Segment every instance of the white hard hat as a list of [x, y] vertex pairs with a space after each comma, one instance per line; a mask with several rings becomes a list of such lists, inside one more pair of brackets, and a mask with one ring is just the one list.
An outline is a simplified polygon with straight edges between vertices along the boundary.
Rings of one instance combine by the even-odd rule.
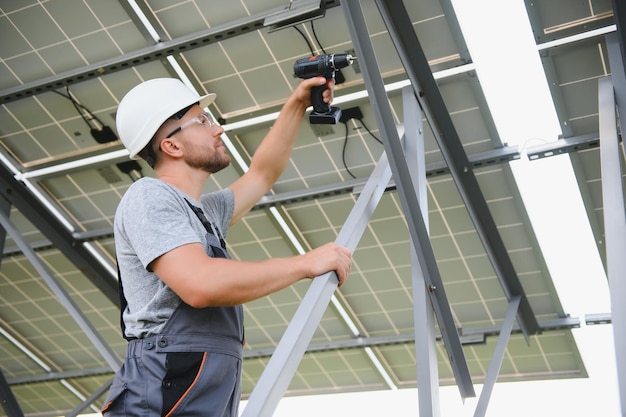
[[199, 96], [188, 88], [181, 80], [173, 78], [158, 78], [143, 82], [130, 90], [122, 99], [118, 107], [116, 118], [116, 124], [119, 137], [128, 151], [131, 159], [138, 159], [137, 155], [150, 141], [161, 125], [170, 117], [181, 110], [197, 102], [203, 107], [210, 105], [215, 100], [216, 94]]

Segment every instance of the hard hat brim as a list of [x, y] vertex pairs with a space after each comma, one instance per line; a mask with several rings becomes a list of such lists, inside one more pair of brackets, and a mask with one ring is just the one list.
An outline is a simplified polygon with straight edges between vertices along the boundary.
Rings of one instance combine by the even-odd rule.
[[199, 102], [201, 107], [207, 107], [215, 101], [216, 95], [215, 93], [210, 93], [208, 94], [200, 97]]

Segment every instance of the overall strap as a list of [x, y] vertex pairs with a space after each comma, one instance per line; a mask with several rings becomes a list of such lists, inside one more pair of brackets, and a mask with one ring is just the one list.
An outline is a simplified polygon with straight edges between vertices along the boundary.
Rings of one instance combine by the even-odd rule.
[[118, 282], [118, 287], [120, 303], [120, 325], [123, 338], [129, 341], [136, 338], [130, 338], [126, 336], [125, 332], [126, 328], [125, 323], [123, 319], [123, 314], [128, 304], [126, 298], [124, 294], [121, 276], [119, 267], [119, 263], [116, 262], [117, 266]]
[[189, 201], [185, 198], [186, 202], [190, 208], [198, 218], [208, 233], [218, 238], [220, 243], [220, 248], [213, 246], [214, 251], [217, 257], [229, 258], [226, 251], [226, 244], [221, 232], [220, 232], [219, 228], [209, 221], [201, 208], [196, 206]]
[[202, 224], [209, 234], [213, 235], [219, 238], [220, 244], [224, 250], [226, 246], [225, 241], [219, 229], [212, 223], [207, 219], [202, 209], [196, 206], [189, 201], [185, 198], [188, 205], [201, 222]]

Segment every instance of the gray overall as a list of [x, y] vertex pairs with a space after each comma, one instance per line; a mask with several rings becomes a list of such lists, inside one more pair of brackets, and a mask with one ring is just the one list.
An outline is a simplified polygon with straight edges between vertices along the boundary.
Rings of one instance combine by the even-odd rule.
[[[125, 362], [116, 374], [102, 411], [104, 416], [178, 416], [237, 417], [241, 393], [240, 385], [243, 343], [243, 306], [229, 307], [211, 307], [196, 309], [182, 302], [157, 336], [129, 340]], [[204, 217], [201, 210], [188, 202], [207, 230], [209, 256], [229, 258], [220, 232]]]

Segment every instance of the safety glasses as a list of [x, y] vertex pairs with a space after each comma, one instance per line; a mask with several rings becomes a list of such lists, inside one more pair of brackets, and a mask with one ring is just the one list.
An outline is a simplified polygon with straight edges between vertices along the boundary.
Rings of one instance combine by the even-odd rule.
[[205, 112], [194, 118], [184, 123], [180, 126], [175, 129], [165, 137], [169, 138], [183, 129], [192, 125], [197, 124], [207, 127], [219, 126], [219, 123], [213, 120], [209, 114]]

